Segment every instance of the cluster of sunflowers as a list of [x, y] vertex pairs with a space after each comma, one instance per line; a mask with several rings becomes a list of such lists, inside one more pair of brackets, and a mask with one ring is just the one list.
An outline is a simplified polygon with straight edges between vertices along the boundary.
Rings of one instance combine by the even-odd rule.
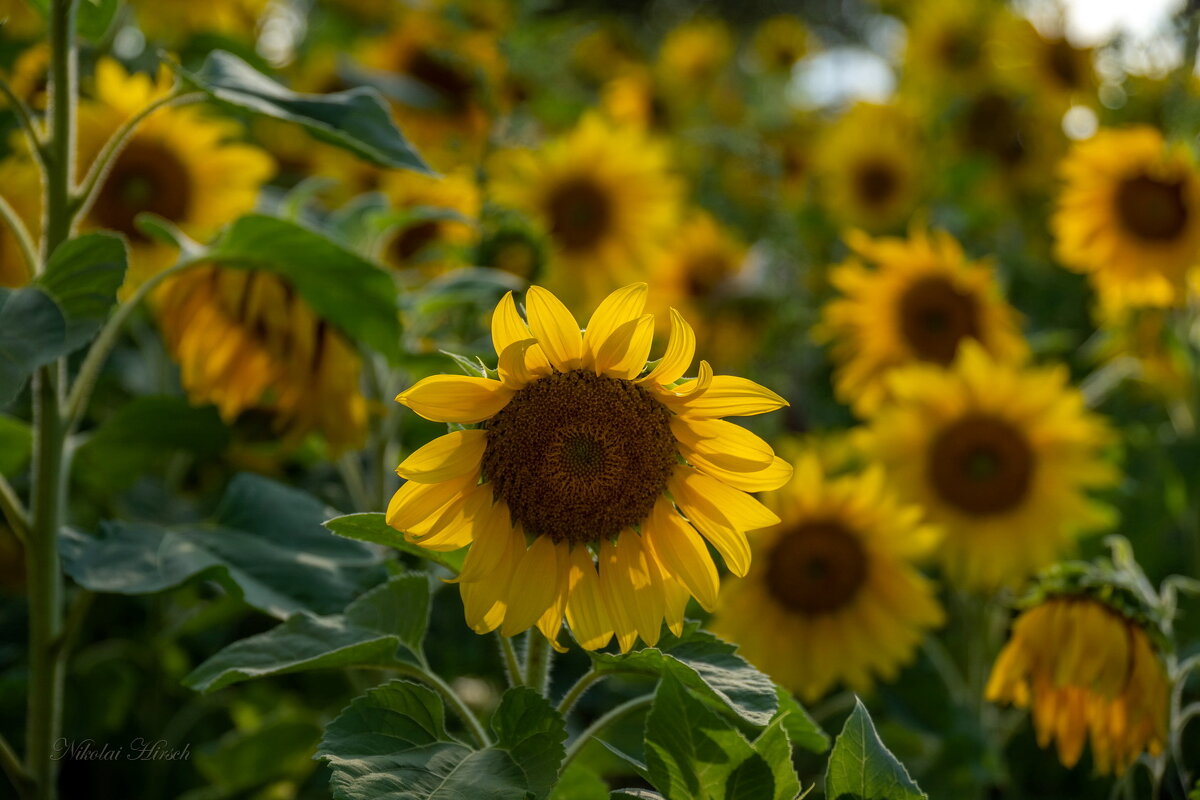
[[[561, 783], [496, 796], [571, 799], [610, 796], [600, 779], [636, 774], [669, 798], [793, 798], [774, 763], [773, 790], [700, 790], [683, 765], [667, 787], [651, 739], [654, 715], [669, 688], [664, 663], [677, 656], [735, 710], [760, 677], [808, 724], [842, 721], [862, 693], [898, 753], [933, 796], [1184, 798], [1200, 787], [1199, 627], [1177, 590], [1200, 574], [1200, 96], [1194, 75], [1200, 12], [1182, 12], [1164, 38], [1183, 44], [1183, 65], [1158, 71], [1136, 59], [1128, 42], [1085, 48], [1069, 40], [1060, 4], [994, 0], [865, 1], [775, 14], [771, 3], [584, 10], [516, 0], [78, 0], [78, 52], [65, 57], [46, 20], [72, 1], [0, 0], [0, 322], [30, 290], [61, 300], [48, 276], [66, 237], [121, 236], [128, 263], [109, 301], [121, 305], [81, 364], [56, 352], [26, 398], [0, 385], [0, 584], [62, 602], [33, 543], [45, 518], [53, 541], [67, 510], [81, 528], [107, 518], [184, 524], [236, 470], [259, 473], [357, 513], [328, 527], [372, 545], [289, 557], [289, 587], [274, 584], [276, 531], [240, 563], [236, 545], [105, 522], [98, 538], [63, 528], [62, 559], [83, 600], [173, 588], [222, 568], [250, 608], [275, 616], [295, 639], [239, 641], [198, 667], [182, 645], [170, 662], [190, 687], [213, 689], [253, 676], [368, 664], [345, 655], [364, 629], [393, 636], [417, 654], [401, 666], [434, 688], [482, 749], [520, 751], [471, 637], [439, 628], [439, 656], [405, 639], [407, 607], [360, 611], [407, 568], [455, 584], [468, 627], [496, 633], [512, 692], [524, 686], [546, 695], [550, 648], [569, 659], [589, 650], [591, 671], [558, 706], [563, 717], [606, 674], [664, 672], [646, 728], [644, 763], [592, 745], [640, 704], [603, 711], [566, 751]], [[325, 731], [335, 797], [438, 797], [424, 761], [388, 771]], [[3, 758], [21, 797], [52, 798], [55, 768], [39, 771], [31, 722], [28, 766]], [[211, 796], [321, 797], [307, 771]], [[924, 796], [893, 760], [877, 768], [898, 770], [894, 788], [840, 795], [895, 800]], [[257, 695], [230, 713], [252, 735], [279, 695]], [[110, 460], [130, 475], [85, 477], [70, 471], [70, 453], [90, 467]], [[713, 657], [688, 616], [738, 648]], [[20, 365], [22, 334], [0, 329], [0, 355]], [[30, 718], [53, 706], [53, 688], [30, 690]], [[288, 500], [275, 514], [299, 521], [316, 500]], [[68, 115], [54, 104], [56, 86], [78, 80]], [[721, 684], [719, 672], [741, 663], [740, 684]], [[65, 414], [56, 434], [42, 397]]]

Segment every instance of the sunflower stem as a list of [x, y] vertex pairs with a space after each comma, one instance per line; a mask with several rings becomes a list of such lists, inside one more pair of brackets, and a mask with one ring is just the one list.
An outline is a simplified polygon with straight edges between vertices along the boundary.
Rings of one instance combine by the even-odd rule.
[[527, 637], [527, 648], [525, 666], [525, 684], [545, 696], [547, 693], [552, 655], [552, 649], [548, 640], [536, 629], [531, 629]]
[[27, 276], [31, 276], [40, 272], [40, 261], [35, 244], [26, 226], [6, 199], [0, 194], [0, 218], [14, 234], [27, 269]]
[[591, 670], [581, 677], [566, 693], [560, 702], [558, 709], [559, 713], [564, 717], [568, 714], [583, 695], [592, 685], [606, 677], [604, 674]]
[[499, 643], [505, 667], [509, 687], [524, 685], [524, 677], [520, 663], [510, 637], [504, 636], [497, 631], [495, 635]]
[[14, 91], [8, 82], [0, 77], [0, 92], [14, 111], [23, 130], [28, 140], [30, 151], [44, 173], [46, 168], [43, 151], [42, 132], [29, 107]]
[[595, 738], [607, 728], [624, 717], [648, 707], [653, 703], [654, 694], [648, 694], [629, 701], [612, 709], [597, 719], [574, 740], [567, 748], [564, 759], [560, 767], [560, 774], [563, 774], [576, 757], [580, 754], [589, 741]]
[[23, 800], [32, 800], [35, 796], [35, 784], [8, 741], [0, 734], [0, 766], [17, 792], [17, 796]]
[[0, 510], [17, 539], [21, 542], [23, 546], [27, 546], [30, 519], [28, 512], [23, 506], [10, 483], [0, 474]]

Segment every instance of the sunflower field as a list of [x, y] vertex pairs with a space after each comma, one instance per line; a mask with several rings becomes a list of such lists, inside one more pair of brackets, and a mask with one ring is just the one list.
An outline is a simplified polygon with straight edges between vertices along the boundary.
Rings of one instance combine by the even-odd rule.
[[26, 800], [1200, 800], [1200, 2], [1164, 0], [0, 0], [0, 798]]

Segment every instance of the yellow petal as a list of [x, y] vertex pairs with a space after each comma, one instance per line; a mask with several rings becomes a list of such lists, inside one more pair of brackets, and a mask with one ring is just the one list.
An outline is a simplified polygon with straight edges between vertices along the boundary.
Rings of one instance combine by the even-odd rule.
[[580, 368], [582, 361], [582, 337], [577, 322], [563, 303], [549, 291], [537, 286], [530, 286], [527, 295], [527, 308], [530, 329], [537, 338], [550, 362], [559, 372]]
[[575, 638], [583, 649], [594, 650], [604, 647], [612, 638], [613, 632], [601, 592], [599, 578], [591, 554], [585, 546], [576, 545], [570, 555], [570, 593], [566, 608], [566, 618]]
[[676, 389], [676, 394], [682, 395], [692, 392], [687, 396], [675, 398], [669, 396], [663, 401], [677, 413], [703, 417], [748, 416], [770, 412], [789, 405], [785, 399], [768, 389], [745, 378], [721, 375], [713, 377], [708, 387], [697, 391], [697, 381], [685, 382]]
[[425, 484], [413, 481], [408, 481], [398, 489], [390, 500], [385, 516], [388, 525], [400, 531], [405, 531], [412, 526], [424, 521], [462, 494], [474, 480], [470, 475], [437, 484]]
[[395, 471], [402, 477], [422, 483], [436, 483], [462, 476], [479, 469], [486, 444], [486, 430], [464, 430], [452, 432], [435, 439], [408, 456]]
[[656, 367], [640, 381], [656, 383], [664, 386], [672, 384], [686, 373], [695, 354], [695, 335], [691, 327], [673, 307], [670, 311], [671, 319], [671, 331], [666, 352]]
[[775, 457], [770, 465], [761, 469], [747, 472], [728, 470], [718, 466], [707, 458], [684, 450], [685, 457], [695, 466], [703, 472], [734, 488], [747, 492], [772, 491], [786, 485], [793, 475], [792, 465], [781, 458]]
[[506, 387], [516, 390], [522, 388], [540, 377], [530, 366], [529, 351], [534, 350], [540, 350], [537, 340], [532, 337], [514, 342], [506, 347], [503, 353], [499, 356], [498, 367], [498, 372], [502, 382]]
[[508, 291], [500, 301], [492, 315], [491, 326], [491, 332], [493, 343], [497, 356], [501, 356], [509, 346], [518, 341], [532, 337], [529, 329], [517, 310], [512, 292]]
[[512, 636], [531, 627], [556, 600], [559, 593], [559, 573], [566, 571], [559, 568], [559, 547], [549, 537], [541, 536], [536, 538], [531, 547], [522, 554], [513, 572], [508, 591], [509, 607], [500, 631], [504, 636]]
[[496, 573], [491, 580], [483, 580], [459, 584], [467, 623], [477, 633], [486, 633], [496, 629], [502, 622], [507, 611], [506, 594], [508, 586], [507, 578], [519, 553], [523, 554], [525, 550], [524, 536], [518, 531], [510, 528], [507, 533], [509, 541], [502, 554], [503, 560], [496, 566]]
[[620, 579], [620, 570], [617, 564], [617, 547], [607, 538], [600, 543], [598, 557], [598, 577], [602, 598], [621, 652], [629, 652], [637, 638], [637, 627], [628, 605], [621, 599], [626, 587]]
[[499, 502], [484, 510], [470, 550], [465, 558], [463, 568], [455, 582], [473, 582], [489, 578], [503, 561], [513, 539], [509, 512], [504, 502]]
[[626, 324], [639, 318], [644, 308], [647, 294], [647, 283], [635, 283], [612, 292], [598, 306], [589, 321], [583, 337], [584, 366], [595, 367], [597, 374], [602, 374], [603, 370], [597, 365], [597, 358], [601, 350], [613, 333]]
[[643, 533], [643, 537], [647, 550], [668, 573], [678, 579], [706, 610], [711, 611], [715, 606], [719, 585], [717, 571], [710, 555], [700, 536], [676, 511], [671, 501], [662, 496], [656, 503]]
[[432, 421], [458, 423], [476, 423], [492, 417], [506, 405], [513, 395], [513, 390], [506, 387], [499, 381], [472, 376], [436, 375], [425, 378], [406, 391], [397, 396], [396, 400], [421, 416]]
[[775, 456], [772, 448], [767, 442], [744, 428], [728, 421], [712, 419], [673, 416], [670, 421], [671, 432], [683, 446], [723, 469], [742, 471], [751, 471], [765, 468], [773, 463]]
[[650, 562], [639, 534], [631, 530], [620, 533], [616, 546], [614, 584], [620, 588], [616, 600], [624, 604], [626, 611], [644, 642], [652, 646], [657, 643], [661, 630], [665, 606], [661, 574], [654, 564]]
[[648, 314], [624, 324], [605, 341], [597, 357], [595, 367], [597, 374], [629, 380], [637, 376], [645, 365], [653, 339], [653, 315]]

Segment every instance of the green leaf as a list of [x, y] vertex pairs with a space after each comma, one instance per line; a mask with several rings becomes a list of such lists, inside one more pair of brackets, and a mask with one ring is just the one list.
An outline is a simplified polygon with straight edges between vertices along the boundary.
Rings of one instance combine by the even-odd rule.
[[325, 521], [324, 526], [337, 535], [346, 538], [386, 546], [438, 564], [456, 574], [460, 573], [465, 559], [466, 549], [447, 552], [435, 552], [405, 540], [403, 534], [387, 525], [384, 514], [380, 512], [363, 512], [336, 517]]
[[610, 796], [608, 786], [596, 771], [582, 764], [580, 759], [576, 759], [564, 771], [550, 794], [550, 800], [608, 800]]
[[311, 753], [321, 734], [321, 727], [313, 720], [284, 718], [269, 720], [260, 727], [248, 730], [233, 730], [216, 741], [194, 752], [196, 768], [212, 787], [221, 787], [223, 797], [247, 796], [246, 791], [285, 778], [301, 778], [313, 771]]
[[331, 788], [335, 800], [475, 800], [525, 800], [533, 792], [524, 771], [511, 752], [500, 744], [477, 751], [450, 737], [445, 728], [444, 709], [441, 699], [431, 689], [398, 679], [378, 687], [357, 698], [327, 727], [316, 757], [327, 761], [332, 771]]
[[349, 151], [368, 161], [384, 167], [405, 168], [428, 174], [434, 174], [396, 128], [386, 105], [375, 90], [363, 87], [335, 93], [315, 95], [292, 92], [231, 53], [218, 50], [210, 53], [198, 72], [192, 73], [177, 67], [185, 79], [221, 102], [240, 109], [299, 124], [312, 136]]
[[400, 330], [395, 281], [385, 271], [322, 235], [292, 222], [253, 213], [240, 218], [227, 228], [213, 245], [194, 255], [190, 259], [232, 268], [259, 269], [275, 273], [286, 279], [321, 318], [331, 322], [351, 337], [394, 360], [400, 357]]
[[883, 744], [866, 709], [860, 700], [856, 700], [856, 705], [834, 744], [826, 772], [826, 796], [831, 800], [923, 800], [927, 797], [911, 778], [904, 767]]
[[147, 523], [103, 522], [96, 538], [67, 527], [60, 536], [59, 547], [66, 572], [79, 584], [99, 593], [140, 594], [160, 592], [197, 578], [216, 579], [243, 598], [247, 604], [282, 620], [301, 610], [322, 614], [338, 612], [368, 587], [381, 583], [385, 574], [379, 558], [368, 548], [329, 536], [319, 522], [329, 514], [327, 508], [307, 494], [254, 475], [240, 474], [231, 482], [213, 524], [194, 523], [168, 527]]
[[65, 351], [67, 324], [62, 311], [50, 296], [39, 289], [28, 287], [16, 290], [0, 288], [0, 408], [11, 403], [20, 392], [30, 374], [43, 365], [52, 361]]
[[609, 800], [665, 800], [661, 794], [652, 790], [642, 789], [620, 789], [614, 791], [609, 794]]
[[274, 629], [233, 643], [206, 660], [184, 679], [184, 684], [198, 691], [210, 692], [244, 680], [311, 670], [366, 665], [383, 665], [414, 662], [418, 660], [429, 614], [430, 591], [427, 577], [417, 573], [393, 577], [386, 583], [371, 590], [348, 606], [344, 614], [322, 617], [304, 611], [294, 614]]
[[[772, 772], [774, 791], [773, 800], [794, 800], [800, 792], [801, 784], [796, 774], [792, 759], [792, 743], [789, 738], [785, 716], [781, 713], [753, 743], [753, 748]], [[766, 800], [771, 795], [761, 795]]]
[[174, 454], [183, 451], [200, 458], [213, 458], [223, 453], [230, 440], [230, 433], [213, 406], [193, 407], [184, 398], [168, 396], [141, 396], [120, 407], [113, 416], [103, 422], [78, 450], [72, 466], [75, 479], [96, 492], [115, 493], [132, 485], [136, 478], [164, 462]]
[[691, 627], [680, 637], [664, 636], [657, 647], [644, 649], [621, 655], [589, 652], [595, 671], [605, 674], [638, 674], [650, 676], [672, 676], [683, 684], [727, 708], [751, 725], [761, 727], [770, 722], [778, 707], [776, 688], [769, 678], [735, 654], [735, 646], [722, 641], [711, 634]]
[[119, 236], [105, 232], [84, 234], [60, 245], [51, 256], [45, 270], [32, 285], [40, 288], [53, 298], [62, 312], [66, 322], [65, 348], [69, 351], [83, 346], [99, 331], [117, 300], [117, 292], [124, 280], [127, 262], [125, 244]]
[[646, 765], [653, 784], [670, 800], [726, 800], [730, 789], [736, 790], [739, 800], [750, 797], [744, 793], [752, 788], [759, 792], [755, 800], [774, 796], [772, 771], [764, 764], [744, 774], [739, 768], [748, 761], [762, 759], [736, 728], [690, 694], [684, 684], [671, 674], [666, 674], [661, 681], [646, 721], [645, 738]]
[[101, 40], [109, 30], [120, 7], [120, 0], [89, 0], [85, 2], [77, 2], [77, 11], [76, 28], [80, 35], [93, 42]]
[[830, 738], [811, 717], [803, 706], [787, 691], [780, 687], [776, 688], [779, 706], [778, 719], [782, 720], [783, 726], [792, 745], [816, 753], [822, 753], [829, 749]]
[[29, 461], [32, 451], [32, 430], [28, 424], [21, 420], [7, 415], [0, 414], [0, 475], [11, 477], [24, 468]]
[[537, 799], [547, 797], [557, 778], [559, 767], [565, 754], [563, 746], [566, 734], [562, 717], [546, 698], [530, 687], [513, 687], [505, 693], [491, 721], [491, 726], [497, 738], [496, 747], [507, 750], [525, 773], [526, 784]]

